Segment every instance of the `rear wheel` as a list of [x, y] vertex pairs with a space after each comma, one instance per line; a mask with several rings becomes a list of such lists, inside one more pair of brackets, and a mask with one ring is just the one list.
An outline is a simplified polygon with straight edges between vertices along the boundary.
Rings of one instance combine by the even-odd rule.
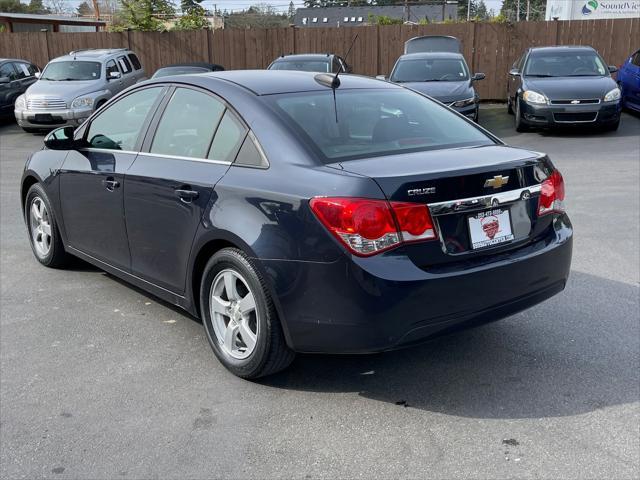
[[226, 248], [216, 253], [208, 262], [204, 271], [200, 291], [200, 297], [202, 317], [209, 342], [215, 354], [226, 368], [241, 378], [252, 379], [272, 374], [285, 368], [293, 361], [295, 354], [286, 344], [280, 322], [263, 278], [259, 271], [248, 257], [240, 249]]
[[25, 217], [29, 234], [32, 249], [37, 260], [42, 264], [48, 267], [57, 268], [62, 267], [68, 263], [70, 256], [65, 252], [63, 244], [53, 212], [47, 195], [41, 185], [36, 183], [29, 190], [25, 202]]

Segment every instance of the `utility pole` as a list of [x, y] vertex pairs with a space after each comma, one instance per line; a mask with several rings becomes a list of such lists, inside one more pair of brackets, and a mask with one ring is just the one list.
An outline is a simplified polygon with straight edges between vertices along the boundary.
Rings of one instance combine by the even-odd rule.
[[467, 15], [467, 22], [471, 21], [470, 20], [470, 18], [471, 2], [473, 0], [468, 0]]
[[516, 15], [517, 16], [516, 21], [519, 22], [520, 20], [520, 0], [517, 0]]
[[530, 19], [530, 1], [532, 0], [527, 0], [526, 17], [526, 21], [529, 21]]

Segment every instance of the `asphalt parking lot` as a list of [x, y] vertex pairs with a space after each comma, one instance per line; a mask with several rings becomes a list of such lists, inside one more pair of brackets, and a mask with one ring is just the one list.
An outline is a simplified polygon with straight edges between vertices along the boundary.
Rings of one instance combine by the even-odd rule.
[[216, 362], [198, 320], [80, 261], [70, 272], [41, 268], [32, 256], [19, 206], [19, 180], [26, 155], [41, 146], [42, 137], [25, 134], [10, 122], [0, 124], [0, 239], [1, 243], [0, 402], [0, 477], [7, 478], [474, 478], [638, 478], [640, 474], [640, 307], [639, 303], [640, 117], [625, 114], [619, 132], [516, 133], [504, 107], [487, 106], [481, 110], [481, 124], [511, 144], [548, 152], [565, 177], [568, 209], [575, 228], [573, 270], [564, 293], [530, 310], [499, 322], [406, 350], [373, 356], [300, 356], [287, 371], [254, 383], [235, 378]]

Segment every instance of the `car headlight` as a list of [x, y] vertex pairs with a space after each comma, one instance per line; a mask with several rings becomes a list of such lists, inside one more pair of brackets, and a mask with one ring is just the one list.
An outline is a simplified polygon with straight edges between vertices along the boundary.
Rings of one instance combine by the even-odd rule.
[[616, 87], [607, 93], [604, 97], [604, 101], [607, 102], [616, 101], [620, 99], [621, 97], [621, 93], [620, 89]]
[[527, 103], [536, 104], [547, 104], [547, 100], [545, 96], [537, 92], [528, 90], [523, 93], [522, 99], [523, 98]]
[[15, 107], [13, 108], [20, 110], [25, 110], [26, 108], [26, 98], [24, 94], [18, 97], [15, 102]]
[[79, 97], [75, 99], [74, 99], [71, 105], [71, 108], [75, 109], [86, 108], [91, 108], [93, 107], [94, 99], [91, 97]]
[[465, 107], [471, 105], [475, 103], [475, 97], [471, 97], [466, 99], [465, 99], [454, 102], [450, 104], [453, 107], [459, 107], [457, 108]]

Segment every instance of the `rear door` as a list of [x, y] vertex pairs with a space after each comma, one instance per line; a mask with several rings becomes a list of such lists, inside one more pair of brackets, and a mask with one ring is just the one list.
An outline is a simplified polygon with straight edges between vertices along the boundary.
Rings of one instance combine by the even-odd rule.
[[69, 152], [60, 171], [60, 197], [63, 220], [69, 246], [79, 251], [126, 271], [130, 271], [130, 258], [124, 218], [123, 198], [124, 174], [134, 161], [142, 141], [142, 136], [159, 101], [162, 97], [163, 87], [156, 86], [134, 91], [111, 104], [93, 118], [82, 134], [87, 147]]
[[227, 171], [246, 135], [246, 129], [222, 99], [208, 92], [195, 88], [179, 87], [174, 89], [154, 120], [141, 153], [127, 173], [124, 197], [126, 223], [132, 260], [132, 271], [136, 275], [177, 294], [184, 293], [188, 261], [195, 233], [210, 200], [214, 186]]
[[632, 103], [636, 108], [640, 108], [640, 50], [632, 56], [630, 61], [626, 68], [627, 71], [625, 77], [623, 88], [625, 95], [625, 99], [628, 103]]
[[129, 87], [136, 83], [136, 76], [133, 69], [132, 65], [127, 56], [123, 55], [116, 58], [123, 75], [123, 82], [124, 88]]
[[20, 90], [20, 94], [23, 94], [27, 88], [37, 81], [35, 74], [39, 70], [34, 65], [23, 62], [14, 62], [14, 67], [17, 72], [17, 77], [20, 84], [19, 88]]

